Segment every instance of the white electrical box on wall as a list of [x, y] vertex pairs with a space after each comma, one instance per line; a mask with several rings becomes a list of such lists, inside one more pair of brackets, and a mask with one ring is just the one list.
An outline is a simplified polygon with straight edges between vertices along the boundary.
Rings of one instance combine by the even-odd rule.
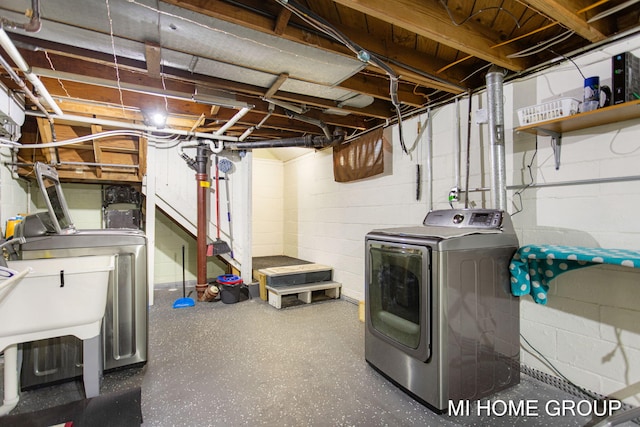
[[21, 137], [21, 128], [24, 123], [25, 117], [25, 102], [23, 97], [8, 89], [4, 84], [0, 83], [0, 137], [4, 137], [16, 142]]
[[485, 109], [479, 109], [475, 111], [475, 123], [478, 124], [484, 124], [488, 123], [488, 111]]

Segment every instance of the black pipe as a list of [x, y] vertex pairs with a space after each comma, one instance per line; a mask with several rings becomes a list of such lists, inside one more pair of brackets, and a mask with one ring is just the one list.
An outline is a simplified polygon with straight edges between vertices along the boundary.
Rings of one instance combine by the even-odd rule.
[[291, 147], [322, 148], [332, 146], [341, 143], [344, 139], [344, 135], [336, 135], [331, 139], [321, 136], [307, 135], [303, 137], [288, 138], [276, 140], [271, 140], [247, 142], [224, 142], [225, 149], [236, 150], [242, 150], [262, 148]]

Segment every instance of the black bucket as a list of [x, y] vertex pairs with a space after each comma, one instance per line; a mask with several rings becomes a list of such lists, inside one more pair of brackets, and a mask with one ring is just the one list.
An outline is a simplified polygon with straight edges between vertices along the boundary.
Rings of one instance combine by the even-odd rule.
[[217, 278], [218, 287], [220, 291], [220, 299], [223, 303], [230, 304], [239, 302], [240, 298], [240, 292], [243, 285], [243, 281], [237, 276], [228, 274], [226, 275], [222, 275]]

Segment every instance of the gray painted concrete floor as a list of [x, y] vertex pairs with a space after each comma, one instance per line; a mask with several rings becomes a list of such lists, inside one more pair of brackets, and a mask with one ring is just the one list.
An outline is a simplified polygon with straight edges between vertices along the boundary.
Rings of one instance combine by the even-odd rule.
[[[149, 361], [146, 366], [105, 374], [101, 392], [105, 393], [141, 386], [144, 427], [157, 426], [385, 426], [583, 426], [590, 418], [578, 416], [553, 416], [544, 410], [545, 403], [552, 400], [580, 400], [524, 374], [520, 385], [492, 397], [492, 401], [517, 402], [527, 399], [539, 402], [539, 416], [477, 416], [473, 404], [469, 415], [459, 416], [437, 415], [408, 396], [368, 366], [364, 359], [364, 324], [358, 321], [357, 306], [343, 300], [331, 301], [281, 310], [277, 310], [257, 298], [234, 304], [198, 303], [192, 308], [172, 309], [172, 304], [182, 293], [164, 289], [155, 291], [155, 305], [150, 308]], [[22, 392], [20, 403], [13, 413], [28, 412], [83, 398], [80, 381]]]

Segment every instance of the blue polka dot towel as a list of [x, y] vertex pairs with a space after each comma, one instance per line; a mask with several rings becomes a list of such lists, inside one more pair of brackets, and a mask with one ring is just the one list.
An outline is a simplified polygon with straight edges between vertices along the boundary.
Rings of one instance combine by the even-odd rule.
[[548, 283], [559, 275], [567, 271], [599, 264], [609, 264], [625, 266], [635, 268], [640, 268], [640, 251], [629, 250], [550, 245], [528, 245], [520, 248], [515, 254], [509, 267], [511, 275], [511, 287], [513, 295], [518, 296], [530, 294], [537, 303], [546, 304], [547, 299]]

